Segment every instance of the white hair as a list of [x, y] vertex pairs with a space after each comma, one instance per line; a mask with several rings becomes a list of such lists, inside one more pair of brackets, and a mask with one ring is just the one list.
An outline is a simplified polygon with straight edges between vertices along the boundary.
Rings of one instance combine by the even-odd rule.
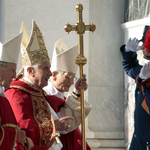
[[28, 74], [27, 69], [30, 67], [32, 67], [36, 69], [39, 68], [42, 63], [39, 63], [39, 64], [27, 66], [24, 66], [24, 74], [23, 72], [24, 76], [27, 76]]

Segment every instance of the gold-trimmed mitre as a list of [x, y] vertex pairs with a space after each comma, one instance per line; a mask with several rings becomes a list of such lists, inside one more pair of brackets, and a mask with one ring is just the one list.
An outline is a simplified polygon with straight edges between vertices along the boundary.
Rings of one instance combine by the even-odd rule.
[[22, 66], [27, 66], [39, 64], [39, 63], [44, 62], [50, 60], [49, 55], [48, 57], [48, 52], [46, 48], [42, 34], [39, 28], [33, 19], [32, 23], [32, 27], [31, 36], [29, 36], [29, 35], [23, 22], [21, 28], [21, 33], [23, 30], [23, 35], [21, 45], [21, 50], [22, 62]]

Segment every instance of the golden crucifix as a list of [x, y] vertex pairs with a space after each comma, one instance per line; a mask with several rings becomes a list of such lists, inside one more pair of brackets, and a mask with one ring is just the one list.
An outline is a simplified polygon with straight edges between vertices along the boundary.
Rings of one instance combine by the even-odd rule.
[[[70, 25], [68, 22], [65, 26], [65, 31], [69, 33], [69, 32], [74, 31], [76, 31], [78, 35], [78, 55], [75, 60], [75, 63], [79, 66], [80, 70], [80, 77], [84, 76], [83, 75], [83, 66], [87, 63], [87, 59], [88, 58], [84, 57], [83, 40], [83, 34], [84, 34], [86, 30], [94, 32], [96, 28], [96, 26], [92, 23], [89, 25], [85, 25], [83, 21], [82, 23], [82, 13], [83, 7], [79, 2], [79, 5], [78, 3], [76, 7], [77, 13], [77, 20], [76, 25]], [[86, 149], [86, 145], [85, 130], [85, 117], [84, 100], [84, 90], [81, 90], [81, 117], [82, 115], [81, 120], [82, 136], [82, 150], [85, 150]]]

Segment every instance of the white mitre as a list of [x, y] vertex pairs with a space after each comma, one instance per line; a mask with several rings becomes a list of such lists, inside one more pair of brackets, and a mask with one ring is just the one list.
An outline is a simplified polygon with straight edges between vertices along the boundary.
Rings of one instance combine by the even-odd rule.
[[72, 73], [76, 73], [78, 68], [78, 66], [79, 65], [75, 64], [75, 59], [78, 55], [78, 44], [69, 49], [67, 45], [66, 44], [63, 39], [58, 40], [56, 43], [55, 42], [53, 53], [51, 66], [51, 70], [52, 72], [55, 71], [61, 71], [65, 72], [64, 71]]
[[0, 61], [2, 61], [12, 63], [16, 63], [18, 62], [18, 58], [19, 56], [21, 43], [22, 37], [23, 32], [21, 32], [21, 33], [12, 39], [7, 42], [3, 44], [0, 42]]

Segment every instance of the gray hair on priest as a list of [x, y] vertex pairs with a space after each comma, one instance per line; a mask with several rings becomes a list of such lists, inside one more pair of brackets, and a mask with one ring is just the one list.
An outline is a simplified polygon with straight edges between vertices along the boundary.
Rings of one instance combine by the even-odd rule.
[[24, 76], [27, 76], [28, 74], [27, 69], [30, 67], [32, 67], [36, 69], [40, 67], [38, 66], [40, 66], [42, 62], [40, 63], [35, 65], [25, 66], [24, 67], [24, 74], [23, 72]]
[[1, 66], [5, 67], [6, 68], [7, 68], [8, 62], [0, 61]]

